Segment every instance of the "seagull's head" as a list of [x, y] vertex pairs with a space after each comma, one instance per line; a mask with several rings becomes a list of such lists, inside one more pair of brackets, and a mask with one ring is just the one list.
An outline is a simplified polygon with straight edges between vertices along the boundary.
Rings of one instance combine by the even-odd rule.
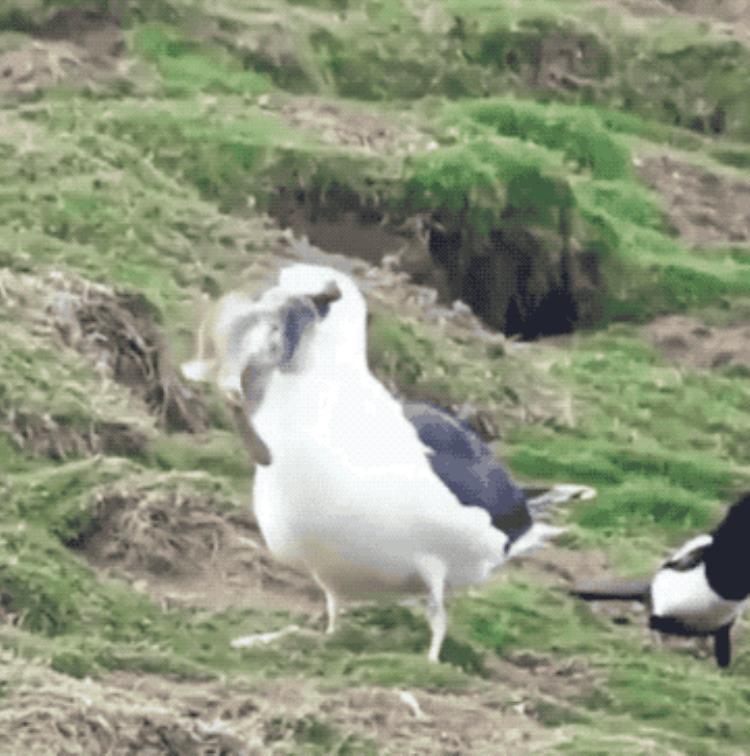
[[233, 402], [241, 401], [242, 397], [256, 399], [273, 371], [292, 372], [298, 369], [316, 326], [326, 319], [333, 304], [342, 298], [342, 293], [335, 281], [336, 276], [313, 277], [309, 281], [280, 282], [269, 288], [260, 296], [252, 297], [244, 292], [231, 292], [217, 301], [202, 324], [199, 332], [197, 357], [181, 366], [183, 375], [191, 380], [214, 381], [226, 398]]
[[[333, 320], [364, 321], [366, 317], [366, 306], [364, 297], [351, 277], [339, 270], [326, 266], [306, 264], [295, 264], [280, 270], [278, 285], [270, 292], [280, 292], [288, 296], [302, 296], [317, 300], [321, 309], [320, 314], [327, 319], [330, 314]], [[338, 296], [327, 302], [320, 295], [338, 290]]]
[[252, 405], [259, 401], [272, 372], [297, 373], [304, 369], [317, 330], [330, 315], [332, 306], [341, 300], [342, 293], [334, 279], [326, 278], [319, 281], [310, 281], [308, 285], [286, 285], [282, 282], [266, 291], [257, 301], [253, 309], [235, 320], [229, 330], [227, 357], [218, 378], [219, 387], [227, 394], [244, 396]]
[[354, 281], [345, 273], [330, 267], [305, 264], [295, 264], [282, 270], [279, 277], [279, 283], [264, 296], [286, 298], [291, 301], [297, 299], [313, 303], [316, 317], [315, 326], [305, 331], [304, 354], [299, 363], [311, 368], [335, 365], [340, 368], [346, 365], [366, 366], [366, 330], [367, 310], [365, 298]]

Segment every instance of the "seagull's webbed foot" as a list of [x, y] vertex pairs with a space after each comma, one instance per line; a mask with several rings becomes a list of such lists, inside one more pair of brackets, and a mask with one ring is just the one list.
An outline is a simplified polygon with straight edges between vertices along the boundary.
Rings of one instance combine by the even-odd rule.
[[326, 608], [327, 619], [326, 634], [330, 635], [334, 633], [336, 629], [336, 622], [338, 611], [337, 601], [335, 595], [328, 590], [325, 590]]

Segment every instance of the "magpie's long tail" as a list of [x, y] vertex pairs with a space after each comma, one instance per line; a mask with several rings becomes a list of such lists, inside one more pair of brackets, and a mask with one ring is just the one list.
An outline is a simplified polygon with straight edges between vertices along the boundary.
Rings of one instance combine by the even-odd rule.
[[588, 601], [607, 600], [630, 600], [647, 602], [649, 597], [651, 580], [645, 578], [632, 580], [613, 578], [608, 580], [582, 581], [575, 584], [570, 590], [571, 594]]

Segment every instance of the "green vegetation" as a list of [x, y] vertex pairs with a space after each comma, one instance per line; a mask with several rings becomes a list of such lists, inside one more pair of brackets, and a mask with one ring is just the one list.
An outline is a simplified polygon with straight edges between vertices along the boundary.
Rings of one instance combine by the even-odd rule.
[[[669, 547], [714, 522], [749, 475], [750, 388], [742, 365], [700, 370], [668, 361], [639, 328], [658, 314], [686, 313], [720, 325], [748, 316], [750, 247], [742, 241], [692, 247], [672, 229], [667, 201], [639, 179], [636, 157], [663, 152], [725, 180], [749, 180], [750, 102], [746, 95], [750, 46], [683, 14], [642, 20], [622, 9], [585, 1], [501, 3], [478, 0], [260, 0], [256, 3], [141, 0], [127, 4], [121, 60], [127, 76], [78, 90], [63, 69], [31, 90], [1, 90], [0, 120], [0, 647], [78, 679], [123, 670], [195, 680], [255, 681], [306, 677], [323, 690], [368, 686], [475, 695], [492, 688], [505, 709], [524, 701], [541, 726], [559, 729], [558, 749], [573, 753], [676, 751], [699, 753], [734, 752], [748, 743], [750, 648], [741, 630], [733, 668], [719, 673], [690, 646], [660, 650], [643, 637], [638, 618], [618, 624], [570, 599], [561, 585], [530, 563], [510, 567], [489, 585], [452, 599], [450, 631], [439, 668], [423, 659], [429, 632], [420, 610], [396, 605], [352, 607], [330, 639], [307, 614], [264, 606], [212, 609], [158, 600], [98, 566], [86, 550], [108, 520], [124, 510], [142, 519], [140, 547], [121, 523], [116, 531], [128, 558], [162, 557], [164, 569], [206, 556], [170, 529], [182, 516], [203, 524], [242, 515], [252, 472], [218, 396], [190, 395], [205, 411], [207, 431], [168, 433], [138, 390], [112, 378], [110, 343], [76, 337], [75, 297], [96, 283], [134, 294], [167, 341], [171, 364], [187, 356], [203, 298], [260, 278], [287, 242], [264, 212], [283, 218], [282, 197], [307, 218], [397, 227], [418, 215], [457, 238], [448, 263], [464, 265], [501, 243], [529, 254], [528, 299], [555, 283], [551, 265], [568, 252], [590, 262], [588, 298], [575, 301], [584, 330], [561, 346], [487, 344], [383, 304], [370, 322], [370, 360], [376, 374], [407, 397], [478, 408], [499, 428], [498, 452], [523, 481], [591, 483], [599, 495], [559, 515], [569, 528], [559, 545], [581, 557], [604, 552], [613, 568], [635, 575], [652, 570]], [[302, 753], [375, 753], [380, 747], [339, 724], [306, 714], [273, 721], [270, 735], [291, 738]], [[8, 2], [0, 12], [0, 55], [44, 40], [50, 15], [79, 2]], [[528, 678], [568, 679], [560, 688], [513, 691], [498, 664], [542, 669]], [[231, 648], [235, 637], [282, 628], [293, 622], [302, 629], [267, 646]], [[83, 52], [76, 79], [89, 74]]]
[[220, 48], [203, 45], [178, 34], [170, 27], [160, 24], [147, 24], [138, 28], [134, 38], [134, 49], [148, 61], [155, 64], [163, 81], [166, 95], [183, 97], [202, 92], [221, 94], [234, 94], [257, 95], [270, 89], [270, 84], [265, 77], [252, 71], [245, 71], [231, 55]]

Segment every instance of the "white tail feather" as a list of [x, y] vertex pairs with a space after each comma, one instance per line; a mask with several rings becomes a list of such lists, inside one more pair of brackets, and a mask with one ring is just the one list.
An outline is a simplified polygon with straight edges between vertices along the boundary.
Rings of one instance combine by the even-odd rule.
[[189, 380], [196, 381], [208, 381], [215, 370], [216, 364], [216, 360], [206, 360], [197, 359], [182, 363], [180, 367], [183, 377]]
[[531, 528], [514, 542], [510, 547], [508, 551], [508, 557], [511, 558], [528, 553], [540, 547], [548, 540], [566, 531], [566, 528], [549, 525], [545, 523], [538, 522], [533, 524]]

